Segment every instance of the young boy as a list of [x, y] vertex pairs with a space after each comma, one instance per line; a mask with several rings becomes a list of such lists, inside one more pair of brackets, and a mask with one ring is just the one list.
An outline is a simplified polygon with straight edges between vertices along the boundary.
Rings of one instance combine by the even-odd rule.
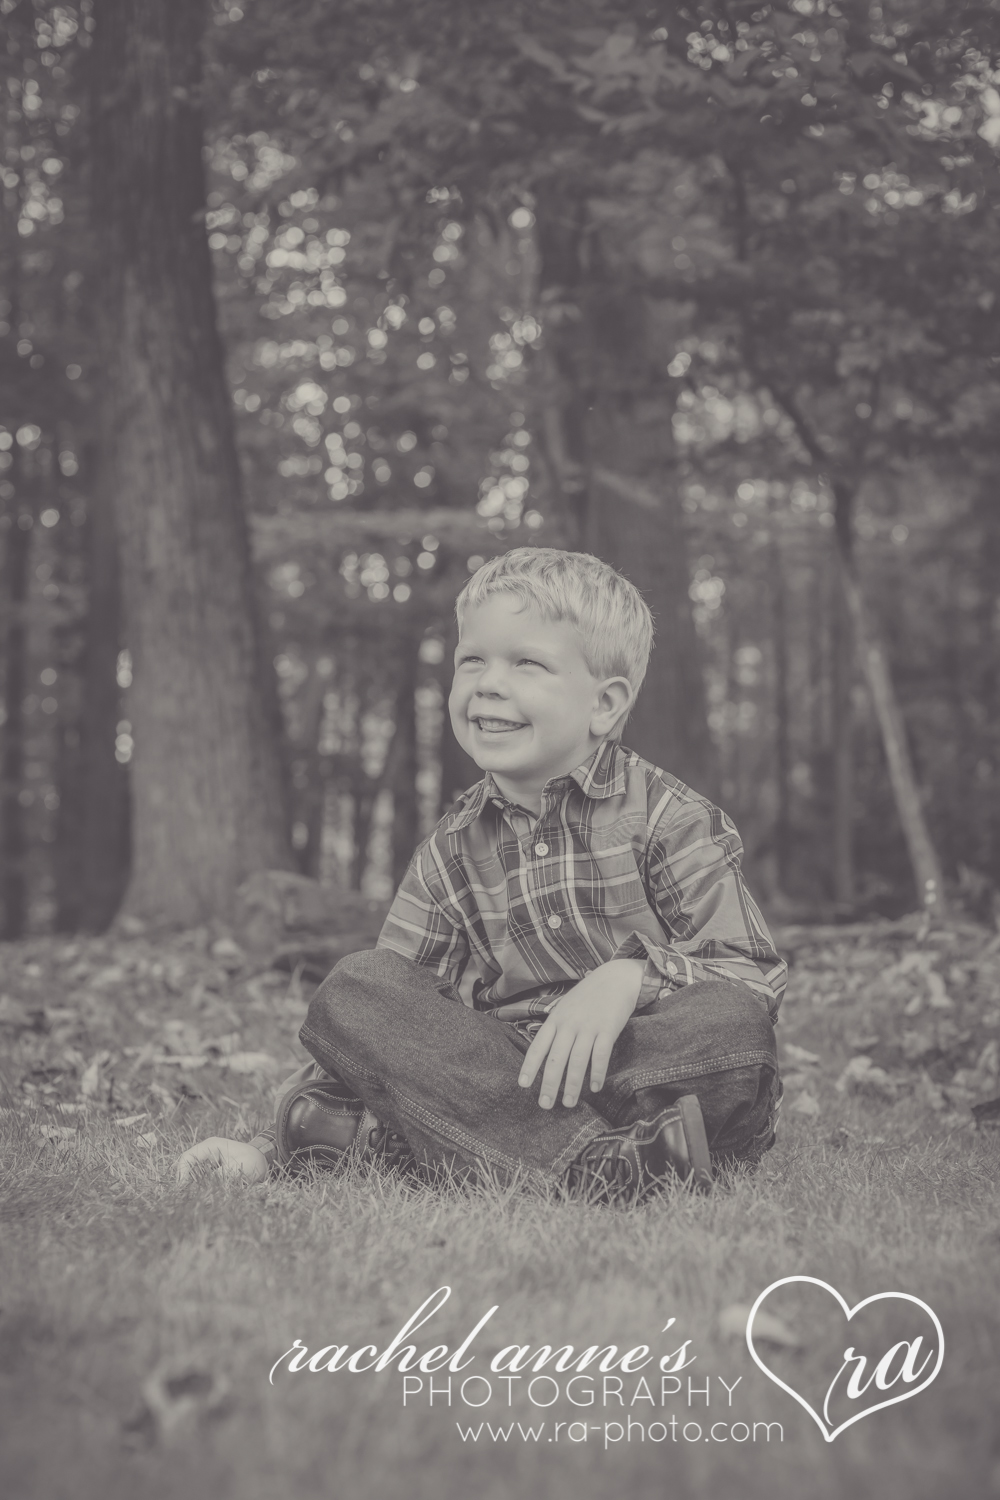
[[[275, 1129], [246, 1144], [215, 1139], [195, 1145], [177, 1163], [181, 1181], [202, 1161], [262, 1181], [271, 1166], [311, 1159], [335, 1165], [349, 1154], [467, 1176], [521, 1177], [578, 1186], [610, 1199], [635, 1201], [657, 1183], [676, 1177], [708, 1189], [717, 1165], [754, 1164], [772, 1144], [780, 1093], [773, 1028], [786, 972], [742, 879], [738, 832], [724, 813], [667, 774], [620, 746], [619, 735], [644, 678], [652, 642], [652, 617], [636, 588], [593, 555], [520, 547], [482, 566], [456, 601], [460, 635], [449, 707], [454, 734], [485, 774], [417, 850], [373, 950], [344, 958], [316, 992], [299, 1037], [316, 1061], [294, 1077], [279, 1103]], [[457, 986], [471, 967], [472, 1005], [464, 1005]]]

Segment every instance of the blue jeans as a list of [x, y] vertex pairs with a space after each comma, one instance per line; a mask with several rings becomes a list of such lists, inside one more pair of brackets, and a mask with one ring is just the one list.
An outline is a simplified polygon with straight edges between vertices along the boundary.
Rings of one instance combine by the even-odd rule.
[[529, 1090], [516, 1082], [528, 1041], [514, 1025], [467, 1007], [451, 984], [385, 948], [343, 958], [315, 993], [299, 1038], [321, 1067], [342, 1077], [375, 1115], [402, 1133], [425, 1168], [444, 1166], [466, 1176], [524, 1177], [557, 1181], [588, 1143], [609, 1128], [651, 1118], [682, 1095], [696, 1093], [702, 1108], [710, 1151], [717, 1165], [754, 1164], [772, 1144], [780, 1091], [773, 1026], [763, 1000], [738, 981], [712, 980], [685, 986], [629, 1020], [613, 1048], [606, 1081], [599, 1093], [585, 1092], [574, 1107], [539, 1108], [537, 1079]]

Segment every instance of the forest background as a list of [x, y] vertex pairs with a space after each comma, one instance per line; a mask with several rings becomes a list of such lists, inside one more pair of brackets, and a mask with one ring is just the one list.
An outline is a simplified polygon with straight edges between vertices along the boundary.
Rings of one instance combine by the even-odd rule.
[[641, 587], [657, 619], [658, 646], [627, 743], [725, 805], [743, 831], [751, 882], [783, 919], [902, 913], [928, 901], [991, 919], [1000, 882], [1000, 562], [996, 162], [1000, 125], [995, 9], [928, 0], [659, 3], [553, 0], [466, 7], [455, 0], [247, 0], [240, 6], [189, 0], [2, 0], [4, 116], [0, 253], [0, 674], [0, 905], [3, 936], [105, 929], [117, 913], [170, 927], [232, 917], [238, 887], [258, 869], [297, 870], [384, 901], [439, 812], [478, 775], [444, 727], [454, 596], [481, 559], [525, 543], [577, 547], [603, 555]]

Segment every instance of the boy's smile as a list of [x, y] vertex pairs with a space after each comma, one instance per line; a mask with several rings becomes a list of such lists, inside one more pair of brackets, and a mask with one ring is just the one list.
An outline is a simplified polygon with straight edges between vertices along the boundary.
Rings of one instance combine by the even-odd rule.
[[631, 688], [624, 678], [597, 680], [590, 672], [576, 629], [566, 620], [550, 620], [512, 594], [497, 592], [480, 605], [465, 609], [449, 706], [453, 729], [460, 744], [510, 799], [538, 812], [545, 781], [573, 770], [593, 753], [631, 702]]

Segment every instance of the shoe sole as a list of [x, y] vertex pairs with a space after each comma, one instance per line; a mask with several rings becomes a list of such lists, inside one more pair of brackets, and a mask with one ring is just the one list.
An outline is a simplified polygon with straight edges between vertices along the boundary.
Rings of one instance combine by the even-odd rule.
[[692, 1169], [686, 1181], [702, 1192], [710, 1192], [714, 1185], [714, 1176], [701, 1107], [697, 1095], [687, 1095], [677, 1099], [676, 1106], [680, 1112]]

